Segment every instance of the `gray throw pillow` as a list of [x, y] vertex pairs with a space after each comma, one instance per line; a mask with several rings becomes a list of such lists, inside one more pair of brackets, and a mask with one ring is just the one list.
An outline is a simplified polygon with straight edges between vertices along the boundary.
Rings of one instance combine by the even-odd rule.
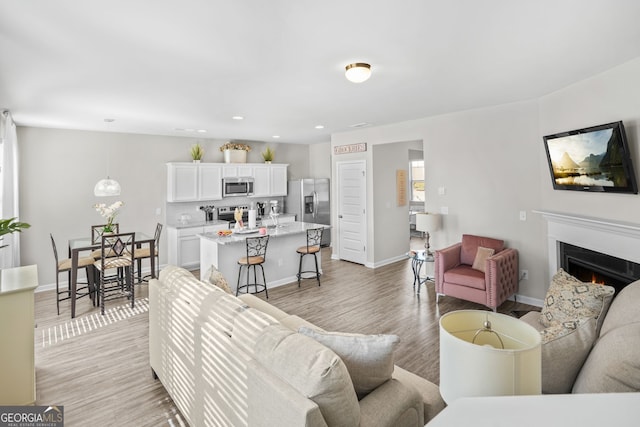
[[334, 351], [342, 360], [346, 366], [354, 386], [358, 399], [362, 399], [366, 395], [391, 378], [394, 368], [394, 352], [400, 340], [397, 335], [370, 335], [324, 332], [301, 326], [297, 332], [310, 337]]

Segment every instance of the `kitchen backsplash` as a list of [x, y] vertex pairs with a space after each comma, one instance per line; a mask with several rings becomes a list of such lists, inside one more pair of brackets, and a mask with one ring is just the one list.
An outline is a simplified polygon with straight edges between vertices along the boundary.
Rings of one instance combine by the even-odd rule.
[[[221, 207], [245, 205], [250, 206], [252, 202], [254, 205], [258, 202], [268, 202], [271, 200], [278, 200], [280, 205], [284, 207], [285, 197], [254, 198], [238, 197], [229, 197], [221, 200], [192, 202], [169, 203], [165, 203], [166, 223], [170, 225], [179, 223], [182, 215], [185, 214], [191, 218], [189, 222], [200, 222], [205, 221], [205, 211], [198, 209], [202, 206], [215, 206], [214, 212], [214, 219], [217, 219], [217, 208]], [[283, 212], [287, 212], [285, 207]]]

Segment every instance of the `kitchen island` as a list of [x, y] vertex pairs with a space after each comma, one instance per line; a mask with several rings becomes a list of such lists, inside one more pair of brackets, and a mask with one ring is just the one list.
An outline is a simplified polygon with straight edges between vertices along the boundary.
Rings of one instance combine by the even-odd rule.
[[[297, 248], [306, 245], [306, 230], [317, 228], [329, 228], [329, 225], [301, 222], [290, 222], [275, 228], [267, 226], [267, 233], [269, 237], [264, 268], [268, 289], [296, 281], [299, 263], [299, 255], [296, 251]], [[257, 232], [246, 234], [233, 233], [229, 236], [219, 236], [215, 233], [207, 233], [199, 234], [200, 240], [200, 280], [206, 280], [206, 275], [213, 264], [224, 276], [228, 282], [231, 289], [235, 292], [237, 284], [239, 267], [237, 261], [246, 255], [246, 246], [245, 241], [247, 237], [257, 237], [261, 235]], [[313, 257], [308, 256], [303, 259], [302, 270], [315, 270]], [[242, 272], [241, 285], [246, 281], [245, 271]], [[321, 254], [317, 253], [318, 261], [321, 270]]]

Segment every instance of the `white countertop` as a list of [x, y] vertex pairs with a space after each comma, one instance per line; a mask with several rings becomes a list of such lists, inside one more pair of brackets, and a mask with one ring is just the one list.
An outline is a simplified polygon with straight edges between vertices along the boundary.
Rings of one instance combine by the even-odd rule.
[[[329, 225], [301, 222], [295, 222], [285, 223], [276, 228], [271, 227], [267, 227], [267, 234], [272, 237], [279, 237], [297, 234], [306, 233], [306, 230], [316, 228], [330, 228]], [[260, 236], [258, 227], [253, 231], [255, 232], [240, 234], [235, 232], [228, 236], [218, 236], [217, 233], [209, 233], [197, 234], [200, 238], [209, 240], [222, 245], [240, 242], [244, 242], [247, 237], [256, 237]]]
[[206, 221], [202, 220], [203, 221], [193, 221], [183, 222], [167, 223], [167, 227], [179, 229], [190, 228], [201, 227], [221, 225], [228, 225], [229, 221], [214, 220], [210, 221]]
[[35, 289], [38, 285], [38, 280], [37, 265], [30, 265], [19, 267], [2, 269], [0, 273], [0, 295], [31, 290]]

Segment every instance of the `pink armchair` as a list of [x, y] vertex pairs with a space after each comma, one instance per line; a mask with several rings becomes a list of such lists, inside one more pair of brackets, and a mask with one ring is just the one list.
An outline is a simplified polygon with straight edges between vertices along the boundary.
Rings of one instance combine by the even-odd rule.
[[[518, 290], [518, 253], [516, 249], [510, 248], [505, 249], [503, 240], [471, 235], [462, 235], [462, 242], [435, 252], [435, 286], [437, 302], [440, 296], [450, 296], [485, 305], [494, 310]], [[495, 254], [486, 257], [493, 249]], [[479, 247], [488, 249], [482, 249], [478, 251]]]

